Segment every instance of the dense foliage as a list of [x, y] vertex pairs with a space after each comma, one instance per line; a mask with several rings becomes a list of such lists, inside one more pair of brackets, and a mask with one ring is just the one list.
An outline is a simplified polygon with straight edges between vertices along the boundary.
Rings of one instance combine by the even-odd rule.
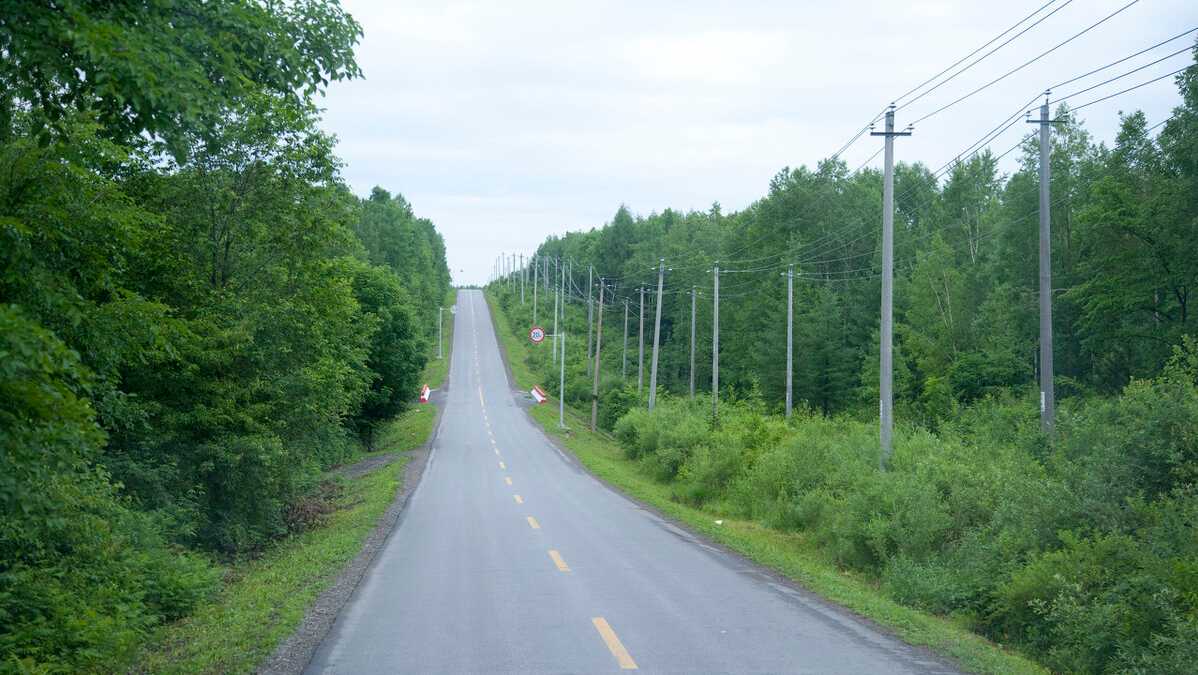
[[219, 585], [212, 561], [247, 554], [289, 533], [290, 515], [326, 468], [369, 444], [372, 430], [415, 398], [449, 280], [443, 243], [430, 222], [415, 217], [406, 201], [378, 189], [367, 201], [353, 196], [340, 179], [333, 139], [319, 130], [310, 94], [329, 80], [358, 74], [351, 52], [360, 28], [332, 2], [262, 3], [231, 0], [197, 4], [193, 11], [168, 3], [60, 3], [54, 12], [36, 3], [5, 3], [0, 11], [0, 49], [5, 53], [0, 125], [0, 657], [0, 672], [110, 672], [154, 624], [186, 615]]
[[[1076, 118], [1052, 129], [1054, 341], [1058, 419], [1054, 434], [1040, 431], [1037, 377], [1037, 144], [1025, 138], [1020, 169], [1007, 177], [989, 150], [961, 159], [941, 178], [921, 163], [897, 167], [895, 340], [896, 451], [886, 471], [878, 471], [878, 329], [881, 175], [869, 170], [851, 175], [839, 160], [777, 174], [766, 197], [739, 213], [673, 211], [636, 218], [623, 206], [605, 227], [548, 239], [539, 249], [527, 279], [541, 280], [535, 321], [528, 286], [521, 303], [519, 279], [500, 278], [489, 287], [515, 326], [555, 326], [554, 299], [565, 269], [565, 311], [556, 321], [567, 334], [566, 401], [589, 411], [593, 384], [588, 369], [588, 266], [607, 281], [599, 381], [599, 424], [614, 433], [627, 458], [692, 505], [803, 534], [832, 563], [875, 580], [895, 600], [946, 616], [1003, 644], [1016, 645], [1059, 673], [1192, 673], [1198, 658], [1198, 348], [1192, 338], [1198, 328], [1190, 302], [1198, 277], [1198, 65], [1176, 78], [1183, 102], [1169, 119], [1151, 128], [1141, 112], [1125, 115], [1114, 148], [1094, 144]], [[785, 420], [786, 270], [795, 271], [794, 418]], [[711, 400], [712, 277], [716, 261], [727, 274], [720, 276], [720, 407], [715, 416]], [[646, 410], [660, 260], [666, 265], [656, 410]], [[529, 365], [556, 395], [559, 365], [548, 341], [530, 348]], [[692, 291], [699, 292], [696, 304], [695, 399], [690, 398]], [[641, 357], [639, 293], [646, 286]]]
[[[634, 216], [623, 206], [605, 227], [550, 238], [540, 246], [527, 275], [525, 304], [520, 303], [520, 283], [508, 292], [507, 276], [493, 286], [520, 326], [532, 321], [529, 283], [541, 280], [538, 323], [553, 323], [553, 295], [564, 266], [568, 326], [572, 340], [588, 340], [588, 299], [597, 300], [599, 277], [607, 280], [604, 353], [622, 358], [624, 302], [629, 299], [629, 386], [614, 368], [601, 369], [612, 387], [605, 399], [625, 397], [636, 388], [639, 288], [645, 287], [644, 386], [648, 384], [660, 260], [667, 268], [661, 312], [660, 388], [676, 394], [689, 393], [692, 288], [696, 293], [696, 389], [710, 393], [712, 377], [713, 268], [720, 266], [720, 384], [731, 391], [759, 390], [769, 408], [780, 411], [785, 393], [787, 269], [794, 271], [794, 395], [825, 414], [867, 412], [876, 409], [879, 317], [881, 172], [869, 169], [851, 174], [840, 160], [826, 160], [815, 168], [783, 169], [770, 183], [768, 195], [740, 212], [725, 214], [717, 203], [708, 211]], [[1151, 127], [1141, 112], [1125, 115], [1113, 149], [1093, 142], [1079, 120], [1062, 107], [1055, 116], [1068, 122], [1052, 127], [1051, 171], [1055, 370], [1058, 395], [1116, 394], [1133, 378], [1155, 378], [1183, 335], [1198, 333], [1198, 320], [1188, 303], [1198, 281], [1198, 259], [1191, 251], [1198, 227], [1198, 66], [1177, 76], [1182, 102], [1172, 117]], [[1038, 342], [1038, 139], [1033, 134], [1022, 141], [1020, 167], [1013, 175], [1000, 174], [996, 156], [987, 150], [961, 158], [939, 175], [921, 163], [896, 167], [895, 416], [932, 425], [959, 405], [1002, 391], [1021, 393], [1036, 382]], [[589, 404], [588, 388], [580, 383], [578, 401]], [[594, 287], [588, 288], [588, 268], [594, 266]]]

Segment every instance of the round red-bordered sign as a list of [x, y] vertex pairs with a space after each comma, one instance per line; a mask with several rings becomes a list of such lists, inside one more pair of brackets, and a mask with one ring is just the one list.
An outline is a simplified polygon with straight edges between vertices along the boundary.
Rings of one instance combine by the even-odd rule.
[[535, 327], [530, 330], [529, 336], [531, 340], [535, 343], [541, 343], [546, 336], [544, 329], [540, 327]]

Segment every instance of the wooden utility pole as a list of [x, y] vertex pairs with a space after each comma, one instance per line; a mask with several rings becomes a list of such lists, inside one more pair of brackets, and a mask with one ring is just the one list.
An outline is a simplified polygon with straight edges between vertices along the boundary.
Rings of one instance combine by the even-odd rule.
[[694, 399], [695, 393], [695, 337], [696, 315], [696, 286], [692, 286], [691, 294], [692, 298], [692, 316], [690, 336], [691, 349], [690, 350], [690, 398]]
[[594, 306], [592, 297], [593, 291], [593, 266], [588, 265], [588, 325], [587, 366], [587, 375], [590, 376], [592, 369], [591, 365], [593, 336], [594, 328]]
[[658, 363], [658, 356], [660, 341], [660, 331], [662, 307], [662, 301], [664, 277], [664, 259], [660, 261], [659, 270], [659, 281], [657, 295], [657, 302], [652, 359], [650, 388], [648, 409], [652, 411], [655, 406]]
[[788, 286], [787, 329], [786, 387], [786, 400], [785, 409], [786, 419], [790, 420], [792, 414], [793, 382], [793, 286], [793, 265], [790, 265], [787, 272]]
[[638, 393], [643, 389], [643, 338], [644, 318], [643, 314], [644, 306], [644, 296], [645, 290], [643, 285], [639, 289], [640, 294], [639, 325], [638, 363]]
[[715, 261], [714, 270], [713, 325], [712, 384], [713, 422], [718, 419], [718, 392], [719, 380], [718, 376], [719, 358], [719, 270], [718, 261]]
[[624, 298], [624, 324], [623, 347], [622, 379], [627, 379], [627, 353], [628, 331], [628, 308], [629, 298]]
[[601, 277], [600, 282], [598, 321], [594, 359], [595, 359], [594, 368], [594, 378], [592, 402], [591, 432], [595, 433], [597, 429], [598, 393], [599, 387], [599, 361], [601, 341], [604, 286], [604, 282]]

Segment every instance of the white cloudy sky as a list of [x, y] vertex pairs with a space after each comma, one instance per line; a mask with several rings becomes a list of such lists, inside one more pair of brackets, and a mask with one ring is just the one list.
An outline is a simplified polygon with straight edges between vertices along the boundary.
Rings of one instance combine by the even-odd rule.
[[[378, 185], [408, 197], [418, 215], [431, 219], [445, 238], [455, 283], [482, 283], [500, 252], [530, 254], [547, 235], [603, 226], [623, 202], [641, 216], [668, 208], [705, 210], [718, 200], [726, 211], [741, 209], [766, 194], [769, 179], [784, 166], [812, 165], [832, 155], [886, 105], [1044, 6], [1048, 0], [795, 1], [577, 2], [571, 0], [494, 2], [341, 0], [366, 31], [356, 53], [366, 78], [329, 87], [323, 127], [339, 136], [346, 180], [359, 195]], [[1198, 27], [1198, 3], [1193, 0], [1139, 0], [1110, 20], [974, 97], [917, 125], [913, 137], [898, 140], [897, 159], [941, 167], [1045, 89]], [[900, 128], [990, 81], [1127, 5], [1131, 0], [1055, 0], [1035, 18], [1057, 12], [967, 72], [897, 113]], [[1120, 110], [1143, 109], [1156, 124], [1180, 101], [1171, 77], [1079, 112], [1097, 140], [1113, 139]], [[1187, 52], [1068, 101], [1075, 106], [1176, 70], [1192, 60]], [[1053, 93], [1069, 94], [1194, 44], [1192, 34]], [[882, 141], [866, 136], [843, 155], [851, 169], [867, 160]], [[1000, 152], [1012, 146], [1030, 127], [1022, 122], [991, 145]]]

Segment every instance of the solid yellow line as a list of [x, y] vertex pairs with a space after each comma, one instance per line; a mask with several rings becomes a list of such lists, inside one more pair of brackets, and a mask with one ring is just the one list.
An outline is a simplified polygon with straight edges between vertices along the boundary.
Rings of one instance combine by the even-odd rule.
[[499, 461], [499, 465], [501, 469], [505, 469], [505, 463], [501, 461], [500, 463]]
[[592, 620], [599, 633], [613, 655], [616, 659], [622, 669], [638, 669], [635, 663], [630, 656], [605, 619], [601, 617], [595, 617]]
[[533, 517], [529, 516], [527, 519], [532, 529], [536, 530], [537, 529], [541, 529], [539, 525]]
[[505, 477], [505, 480], [508, 486], [512, 485], [512, 479], [509, 477]]
[[523, 502], [522, 498], [518, 495], [514, 495], [515, 500], [518, 504], [522, 504]]
[[549, 554], [560, 571], [569, 571], [568, 567], [560, 555], [556, 550], [549, 550]]

